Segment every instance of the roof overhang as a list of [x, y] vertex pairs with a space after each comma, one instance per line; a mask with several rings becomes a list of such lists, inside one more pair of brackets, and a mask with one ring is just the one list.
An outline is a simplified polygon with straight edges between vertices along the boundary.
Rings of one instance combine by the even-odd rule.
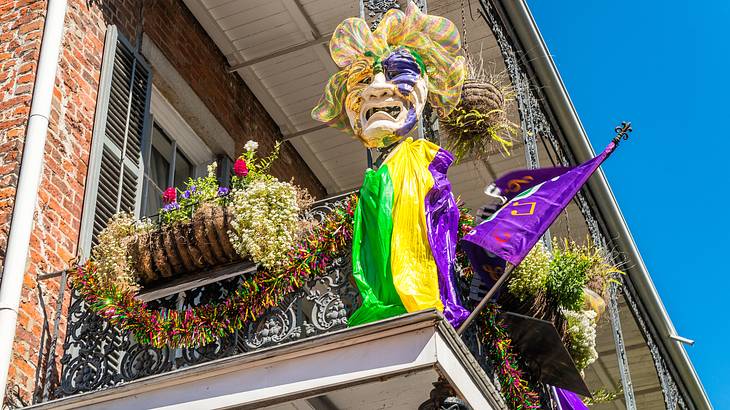
[[[437, 311], [419, 312], [256, 351], [137, 380], [104, 390], [72, 396], [31, 407], [35, 409], [92, 409], [167, 408], [186, 409], [257, 408], [315, 398], [331, 402], [338, 392], [360, 386], [360, 393], [367, 396], [369, 387], [380, 396], [391, 395], [393, 400], [404, 400], [410, 407], [426, 400], [434, 382], [442, 375], [474, 409], [503, 409], [496, 390], [452, 328]], [[396, 381], [388, 387], [388, 380]]]
[[[588, 190], [595, 200], [603, 221], [619, 249], [628, 259], [628, 276], [659, 335], [659, 342], [664, 347], [696, 407], [702, 409], [712, 408], [701, 382], [681, 342], [670, 338], [676, 331], [662, 302], [602, 169], [599, 169], [595, 176], [588, 181]], [[577, 161], [581, 162], [596, 156], [592, 146], [545, 43], [525, 0], [496, 0], [505, 11], [526, 54], [525, 59], [531, 66], [549, 107]]]
[[[367, 163], [365, 149], [359, 141], [336, 129], [311, 119], [311, 111], [319, 100], [330, 76], [339, 70], [329, 55], [328, 42], [338, 24], [346, 18], [359, 15], [358, 1], [333, 0], [221, 1], [183, 0], [228, 60], [230, 71], [238, 73], [279, 127], [285, 139], [293, 145], [326, 189], [329, 196], [351, 191], [360, 186]], [[497, 43], [490, 29], [478, 16], [478, 2], [464, 4], [472, 9], [462, 13], [462, 4], [449, 0], [428, 0], [428, 13], [449, 18], [462, 30], [467, 29], [469, 54], [484, 59], [487, 71], [498, 73], [505, 69]], [[489, 161], [466, 160], [449, 170], [449, 178], [455, 192], [461, 194], [461, 200], [474, 210], [482, 205], [486, 197], [481, 190], [499, 174], [512, 169], [524, 167], [524, 155], [504, 156], [496, 150]], [[510, 118], [519, 123], [517, 109], [509, 109]], [[519, 152], [523, 140], [516, 138], [514, 151]]]

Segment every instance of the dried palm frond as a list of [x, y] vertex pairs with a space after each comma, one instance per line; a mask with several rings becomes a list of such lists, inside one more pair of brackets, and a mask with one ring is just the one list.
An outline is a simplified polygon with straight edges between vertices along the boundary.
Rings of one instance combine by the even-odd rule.
[[480, 159], [486, 157], [496, 143], [507, 156], [513, 144], [513, 137], [519, 132], [519, 126], [509, 120], [507, 110], [514, 101], [514, 93], [513, 89], [504, 73], [492, 73], [485, 69], [483, 59], [467, 58], [468, 76], [463, 85], [461, 100], [455, 109], [448, 115], [439, 119], [441, 129], [446, 141], [446, 148], [455, 155], [457, 162], [467, 157]]

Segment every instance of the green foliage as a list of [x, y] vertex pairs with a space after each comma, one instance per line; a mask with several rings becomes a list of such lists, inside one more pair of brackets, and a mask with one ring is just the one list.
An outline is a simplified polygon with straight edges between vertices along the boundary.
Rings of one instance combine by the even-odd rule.
[[596, 390], [591, 393], [592, 398], [586, 397], [582, 399], [585, 405], [590, 406], [611, 402], [623, 396], [623, 388], [620, 388], [614, 391], [609, 391], [604, 388], [600, 388]]
[[508, 284], [508, 291], [521, 302], [543, 295], [555, 306], [570, 310], [581, 310], [584, 300], [584, 288], [588, 286], [600, 295], [616, 273], [621, 273], [609, 260], [606, 254], [593, 245], [579, 245], [572, 241], [564, 240], [554, 240], [552, 244], [553, 255], [539, 242], [530, 252], [514, 272]]
[[281, 143], [277, 142], [273, 150], [267, 157], [261, 158], [256, 157], [256, 151], [258, 144], [253, 141], [248, 141], [244, 147], [244, 151], [239, 158], [239, 160], [244, 160], [248, 169], [248, 174], [244, 176], [239, 176], [233, 175], [231, 181], [231, 188], [235, 190], [244, 188], [248, 184], [254, 181], [261, 180], [265, 180], [269, 181], [275, 178], [267, 172], [273, 163], [278, 157], [280, 151]]
[[105, 229], [100, 233], [97, 245], [93, 248], [91, 253], [92, 259], [98, 261], [97, 268], [97, 277], [99, 282], [105, 286], [113, 286], [119, 289], [129, 289], [134, 291], [138, 290], [137, 275], [133, 268], [133, 258], [129, 255], [128, 246], [137, 234], [151, 229], [150, 225], [135, 220], [132, 214], [123, 212], [112, 216]]
[[[229, 194], [229, 190], [220, 186], [216, 174], [216, 162], [208, 165], [208, 172], [206, 176], [197, 178], [189, 178], [185, 183], [184, 189], [176, 189], [176, 201], [165, 205], [160, 211], [160, 223], [164, 225], [189, 222], [196, 211], [202, 204], [228, 205], [232, 200], [233, 196]], [[231, 190], [242, 190], [254, 181], [274, 181], [274, 177], [268, 174], [269, 169], [278, 156], [280, 149], [280, 143], [276, 144], [271, 154], [263, 158], [256, 158], [256, 151], [258, 144], [254, 141], [249, 141], [244, 146], [245, 150], [238, 159], [244, 161], [248, 171], [246, 175], [233, 175], [231, 179]]]
[[550, 265], [550, 274], [547, 280], [546, 286], [548, 298], [562, 308], [570, 310], [578, 310], [582, 307], [584, 300], [584, 296], [583, 289], [588, 279], [588, 272], [592, 265], [591, 259], [583, 252], [581, 248], [572, 243], [566, 242], [563, 248], [557, 246], [553, 248], [554, 255]]
[[504, 154], [509, 155], [509, 150], [513, 145], [512, 137], [517, 134], [518, 128], [506, 119], [506, 113], [500, 109], [496, 109], [484, 112], [474, 109], [468, 111], [460, 105], [456, 107], [448, 117], [442, 118], [439, 120], [454, 136], [447, 140], [446, 148], [455, 155], [458, 161], [468, 157], [472, 154], [480, 154], [488, 151], [489, 144], [493, 142], [498, 143]]
[[213, 163], [208, 166], [208, 173], [206, 176], [197, 178], [190, 178], [186, 181], [184, 190], [177, 189], [177, 201], [162, 208], [160, 212], [160, 222], [163, 224], [169, 224], [181, 222], [189, 222], [195, 212], [202, 203], [217, 203], [222, 204], [226, 201], [226, 197], [219, 194], [219, 183], [216, 176], [216, 164]]

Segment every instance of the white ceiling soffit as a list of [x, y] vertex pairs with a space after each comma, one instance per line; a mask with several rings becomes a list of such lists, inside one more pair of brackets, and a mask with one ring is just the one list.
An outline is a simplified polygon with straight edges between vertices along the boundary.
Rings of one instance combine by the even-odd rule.
[[[319, 100], [329, 76], [337, 70], [328, 53], [328, 40], [337, 25], [345, 18], [359, 15], [359, 1], [353, 0], [185, 0], [186, 4], [226, 56], [231, 67], [244, 66], [237, 71], [277, 123], [284, 135], [298, 135], [290, 140], [330, 194], [351, 190], [360, 185], [366, 164], [366, 153], [360, 143], [341, 132], [330, 128], [324, 128], [310, 117], [311, 110]], [[524, 165], [524, 158], [518, 147], [512, 157], [493, 156], [488, 165], [482, 161], [470, 161], [451, 168], [449, 175], [456, 193], [471, 208], [479, 207], [487, 199], [481, 191], [498, 174]], [[499, 50], [490, 29], [478, 14], [478, 2], [472, 2], [473, 11], [465, 13], [469, 52], [476, 55], [480, 53], [489, 66], [496, 72], [505, 70]], [[429, 0], [428, 13], [446, 16], [462, 29], [461, 2], [444, 0]]]

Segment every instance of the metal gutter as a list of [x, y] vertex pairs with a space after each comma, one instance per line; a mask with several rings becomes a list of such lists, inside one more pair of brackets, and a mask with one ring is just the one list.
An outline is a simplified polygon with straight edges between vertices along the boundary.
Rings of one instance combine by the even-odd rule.
[[9, 368], [12, 362], [12, 352], [16, 331], [18, 314], [29, 251], [31, 234], [34, 226], [34, 215], [38, 199], [38, 192], [43, 169], [45, 148], [59, 58], [62, 44], [67, 4], [67, 0], [49, 0], [47, 4], [43, 33], [36, 70], [30, 112], [28, 119], [10, 227], [8, 235], [6, 252], [0, 285], [0, 323], [2, 327], [0, 334], [0, 407], [3, 403]]
[[[619, 249], [627, 258], [629, 263], [628, 276], [659, 337], [658, 341], [667, 353], [670, 359], [680, 378], [679, 382], [684, 386], [693, 405], [699, 409], [711, 409], [712, 406], [701, 382], [683, 346], [679, 341], [671, 338], [676, 335], [676, 331], [655, 287], [603, 171], [599, 170], [586, 186], [595, 201], [602, 217], [602, 221]], [[525, 58], [533, 69], [541, 90], [567, 142], [577, 161], [584, 161], [594, 156], [595, 153], [557, 69], [525, 0], [494, 0], [504, 11], [518, 40], [527, 54]]]

